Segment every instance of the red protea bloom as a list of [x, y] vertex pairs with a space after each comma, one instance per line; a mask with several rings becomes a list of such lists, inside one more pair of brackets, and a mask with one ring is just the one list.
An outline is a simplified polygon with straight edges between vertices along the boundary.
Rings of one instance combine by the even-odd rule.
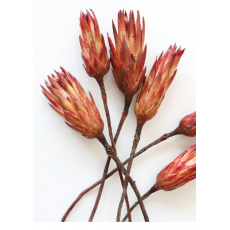
[[68, 125], [75, 130], [79, 132], [84, 136], [88, 138], [95, 138], [102, 134], [104, 126], [102, 119], [93, 99], [92, 95], [89, 93], [91, 101], [89, 100], [84, 90], [81, 86], [79, 82], [71, 74], [66, 72], [62, 67], [62, 73], [56, 72], [56, 76], [52, 75], [52, 77], [48, 76], [49, 82], [45, 81], [45, 83], [50, 92], [41, 86], [44, 94], [51, 103], [53, 103], [49, 105], [61, 116], [66, 119]]
[[[162, 190], [166, 191], [170, 191], [180, 187], [192, 180], [196, 178], [196, 144], [192, 146], [189, 149], [182, 153], [172, 162], [167, 166], [157, 175], [157, 179], [156, 183], [152, 186], [148, 192], [147, 192], [142, 196], [142, 200], [144, 200], [150, 196], [151, 194], [156, 192], [162, 189]], [[132, 211], [139, 204], [139, 200], [129, 209]], [[122, 223], [123, 222], [127, 219], [128, 215], [127, 215], [122, 219]]]
[[175, 131], [176, 133], [181, 134], [188, 136], [194, 137], [195, 135], [196, 137], [196, 110], [195, 112], [184, 117], [180, 122], [178, 127]]
[[130, 11], [128, 19], [127, 14], [124, 10], [122, 11], [120, 10], [118, 14], [118, 33], [113, 21], [112, 23], [115, 42], [115, 48], [110, 38], [108, 37], [110, 48], [110, 54], [111, 62], [113, 69], [113, 74], [117, 85], [121, 92], [127, 97], [132, 98], [134, 94], [136, 94], [140, 88], [145, 78], [146, 67], [145, 69], [144, 66], [146, 55], [146, 45], [144, 49], [145, 27], [144, 17], [142, 20], [142, 27], [141, 29], [140, 16], [139, 11], [137, 11], [137, 19], [135, 23], [135, 20], [133, 11]]
[[189, 149], [182, 153], [172, 162], [167, 166], [159, 173], [157, 177], [157, 181], [155, 185], [156, 188], [161, 189], [166, 191], [170, 191], [182, 186], [192, 180], [196, 178], [196, 144], [192, 146]]
[[81, 12], [80, 19], [80, 26], [82, 34], [83, 35], [79, 37], [82, 51], [82, 57], [85, 65], [84, 67], [89, 76], [96, 78], [97, 80], [102, 78], [109, 70], [110, 65], [110, 61], [107, 55], [107, 50], [105, 44], [103, 35], [100, 32], [99, 26], [97, 20], [97, 19], [93, 11], [91, 10], [93, 17], [91, 15], [87, 10], [87, 13], [85, 14]]
[[138, 95], [135, 107], [135, 113], [137, 117], [138, 123], [144, 123], [152, 118], [156, 113], [164, 98], [166, 92], [175, 77], [176, 71], [177, 66], [181, 57], [185, 50], [178, 49], [177, 51], [176, 44], [173, 48], [171, 45], [163, 56], [163, 52], [155, 62], [149, 75], [148, 80], [144, 84], [141, 90]]

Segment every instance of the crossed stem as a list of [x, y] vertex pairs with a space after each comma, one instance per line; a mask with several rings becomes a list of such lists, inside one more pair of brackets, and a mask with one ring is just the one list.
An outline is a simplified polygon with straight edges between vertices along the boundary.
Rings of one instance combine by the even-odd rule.
[[[149, 197], [149, 195], [150, 195], [155, 192], [159, 190], [158, 186], [156, 184], [152, 187], [151, 188], [151, 189], [142, 196], [142, 200], [144, 201], [145, 199]], [[139, 204], [138, 200], [130, 209], [131, 213], [135, 207]], [[126, 218], [127, 220], [128, 214], [125, 214], [127, 215], [123, 218], [121, 222], [125, 222]]]
[[[99, 78], [101, 79], [97, 79], [101, 92], [102, 97], [105, 111], [108, 125], [109, 133], [110, 138], [115, 155], [116, 153], [116, 149], [115, 144], [119, 135], [121, 128], [126, 117], [128, 113], [127, 107], [125, 103], [125, 109], [123, 110], [127, 109], [123, 113], [120, 124], [119, 124], [117, 132], [115, 136], [115, 140], [114, 141], [113, 136], [111, 122], [110, 115], [107, 102], [107, 96], [106, 91], [104, 86], [103, 77]], [[104, 186], [104, 185], [108, 171], [111, 159], [108, 157], [103, 173], [102, 180], [98, 193], [94, 206], [89, 219], [89, 222], [92, 222], [101, 198], [102, 193]], [[132, 221], [131, 218], [129, 203], [128, 197], [126, 193], [125, 199], [126, 201], [127, 210], [130, 222]], [[123, 177], [121, 172], [120, 169], [118, 169], [119, 175], [121, 182], [122, 188], [123, 186]], [[129, 102], [128, 109], [130, 105], [130, 103]], [[125, 117], [123, 117], [124, 114]]]
[[117, 213], [117, 217], [116, 221], [118, 222], [120, 221], [121, 211], [124, 199], [127, 193], [128, 181], [130, 174], [135, 152], [140, 139], [141, 132], [142, 130], [143, 124], [137, 124], [136, 131], [134, 137], [132, 150], [130, 154], [130, 158], [128, 162], [127, 171], [125, 177], [124, 186], [123, 184], [123, 189], [121, 197], [119, 204]]
[[[102, 180], [103, 179], [100, 179], [89, 187], [81, 192], [71, 205], [67, 210], [63, 217], [62, 218], [62, 222], [66, 222], [65, 221], [71, 211], [75, 206], [81, 199], [83, 196], [94, 188], [101, 184]], [[146, 146], [136, 153], [135, 152], [134, 158], [135, 158], [140, 155], [147, 150], [152, 147], [162, 142], [175, 135], [178, 135], [179, 133], [178, 134], [175, 130], [173, 131], [163, 135], [159, 138]], [[110, 178], [110, 177], [118, 171], [118, 168], [115, 169], [111, 171], [111, 172], [107, 174], [106, 179]], [[130, 158], [127, 158], [122, 164], [122, 165], [126, 165], [128, 162]]]
[[[127, 173], [127, 171], [124, 167], [120, 160], [117, 156], [112, 148], [108, 144], [103, 134], [100, 135], [102, 136], [98, 136], [98, 140], [101, 142], [105, 149], [108, 155], [109, 156], [114, 160], [117, 165], [124, 175], [128, 174]], [[139, 202], [141, 210], [143, 214], [144, 218], [146, 222], [149, 222], [149, 219], [146, 210], [139, 192], [137, 187], [135, 183], [131, 177], [129, 175], [128, 180], [128, 181], [131, 186], [132, 187], [135, 194]]]

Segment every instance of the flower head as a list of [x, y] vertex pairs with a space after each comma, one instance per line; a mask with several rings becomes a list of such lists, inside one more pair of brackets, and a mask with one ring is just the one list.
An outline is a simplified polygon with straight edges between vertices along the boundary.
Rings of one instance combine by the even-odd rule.
[[90, 97], [90, 101], [88, 98], [84, 90], [81, 86], [79, 82], [71, 74], [66, 72], [62, 67], [62, 73], [56, 72], [56, 76], [52, 75], [52, 77], [48, 76], [49, 82], [45, 81], [45, 83], [49, 91], [41, 85], [44, 94], [51, 103], [50, 106], [60, 115], [67, 121], [66, 124], [75, 130], [79, 132], [84, 136], [88, 138], [95, 138], [103, 132], [104, 125], [94, 101], [92, 96], [89, 92]]
[[184, 117], [180, 122], [178, 127], [175, 131], [179, 134], [181, 134], [192, 137], [196, 136], [196, 110], [195, 112]]
[[158, 189], [161, 189], [166, 191], [170, 191], [182, 186], [192, 180], [196, 178], [196, 144], [192, 146], [189, 149], [182, 153], [172, 162], [161, 171], [157, 176], [157, 181], [155, 185]]
[[85, 65], [84, 67], [89, 76], [96, 78], [97, 80], [102, 78], [109, 70], [110, 66], [110, 60], [108, 59], [106, 46], [105, 45], [104, 38], [100, 31], [96, 16], [95, 15], [93, 11], [91, 9], [92, 15], [87, 11], [86, 15], [82, 12], [81, 11], [80, 20], [80, 26], [82, 34], [83, 35], [79, 37], [82, 51], [82, 57]]
[[137, 119], [139, 123], [144, 123], [152, 118], [156, 113], [164, 98], [166, 92], [172, 82], [174, 78], [176, 73], [176, 69], [180, 59], [185, 50], [177, 49], [176, 44], [173, 48], [171, 45], [164, 55], [163, 52], [158, 59], [157, 58], [151, 70], [147, 81], [143, 85], [141, 90], [138, 95], [135, 107], [135, 112]]
[[118, 33], [113, 21], [112, 23], [115, 42], [115, 48], [110, 37], [108, 37], [110, 48], [110, 54], [111, 62], [113, 69], [113, 74], [117, 85], [121, 92], [126, 96], [133, 97], [133, 95], [137, 93], [141, 86], [145, 78], [146, 67], [145, 69], [144, 66], [146, 55], [146, 45], [144, 49], [145, 27], [144, 17], [142, 20], [142, 27], [141, 29], [140, 16], [139, 11], [137, 11], [137, 18], [135, 22], [135, 20], [133, 11], [130, 12], [128, 17], [126, 12], [120, 10], [118, 14]]

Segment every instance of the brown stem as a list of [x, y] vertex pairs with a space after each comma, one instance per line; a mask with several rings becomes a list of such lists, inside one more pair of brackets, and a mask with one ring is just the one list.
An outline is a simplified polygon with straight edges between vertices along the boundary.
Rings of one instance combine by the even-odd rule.
[[112, 144], [112, 146], [116, 154], [116, 151], [115, 142], [113, 138], [112, 127], [111, 122], [110, 115], [107, 102], [107, 96], [103, 80], [103, 78], [99, 79], [97, 79], [97, 81], [99, 85], [101, 92], [104, 105], [104, 107], [106, 115], [108, 126], [110, 139]]
[[[127, 213], [129, 221], [130, 222], [132, 222], [131, 214], [130, 210], [130, 206], [127, 194], [126, 193], [125, 200], [127, 209]], [[118, 167], [118, 171], [122, 187], [123, 187], [124, 183], [123, 178], [123, 176], [121, 171]]]
[[[124, 185], [123, 186], [123, 190], [119, 204], [117, 213], [117, 217], [116, 221], [119, 222], [120, 220], [122, 206], [125, 198], [126, 193], [127, 195], [128, 180], [130, 175], [131, 169], [132, 164], [135, 152], [140, 139], [140, 137], [143, 125], [138, 123], [137, 126], [136, 131], [134, 137], [132, 150], [130, 156], [129, 163], [128, 161], [127, 171], [125, 177]], [[142, 204], [144, 207], [143, 201]]]
[[[132, 97], [128, 97], [130, 98], [125, 98], [125, 104], [123, 112], [120, 120], [119, 125], [117, 129], [116, 136], [115, 134], [114, 142], [116, 143], [118, 138], [124, 122], [128, 114], [129, 108], [131, 104], [132, 100]], [[129, 199], [128, 201], [128, 196], [126, 193], [125, 200], [127, 209], [127, 213], [129, 222], [132, 222], [130, 210]], [[123, 188], [124, 183], [123, 179], [122, 172], [118, 169], [119, 176], [121, 181], [122, 186]]]
[[114, 140], [116, 144], [116, 142], [117, 140], [119, 135], [124, 122], [128, 114], [129, 108], [132, 101], [132, 98], [130, 98], [127, 100], [126, 98], [125, 103], [125, 104], [121, 119], [120, 118], [119, 126], [118, 126], [116, 134]]
[[[99, 180], [89, 187], [81, 192], [74, 202], [73, 202], [66, 212], [62, 218], [62, 222], [65, 222], [66, 219], [69, 214], [76, 204], [80, 201], [83, 196], [94, 188], [98, 186], [102, 181], [102, 179]], [[146, 146], [136, 153], [135, 152], [134, 158], [135, 158], [153, 146], [158, 144], [162, 142], [163, 141], [167, 140], [168, 138], [178, 134], [174, 131], [171, 132], [163, 135], [162, 136], [148, 145]], [[112, 170], [108, 175], [107, 173], [106, 179], [110, 178], [112, 175], [118, 171], [117, 167], [116, 169]], [[125, 165], [127, 164], [130, 158], [128, 158], [121, 164]]]
[[[143, 201], [153, 193], [159, 190], [159, 189], [156, 184], [149, 190], [149, 191], [142, 196], [142, 201]], [[138, 200], [131, 208], [130, 211], [132, 212], [135, 207], [139, 204]], [[126, 215], [122, 220], [121, 222], [125, 222], [126, 218], [127, 220], [128, 214], [126, 214]]]
[[[107, 96], [104, 85], [103, 78], [99, 79], [97, 81], [100, 87], [105, 110], [108, 126], [110, 138], [114, 152], [116, 153], [115, 140], [114, 142], [113, 136], [111, 122], [110, 115], [107, 102]], [[110, 160], [108, 156], [107, 162], [104, 169], [102, 180], [98, 193], [94, 206], [89, 219], [89, 222], [92, 222], [98, 206], [101, 197], [105, 182], [107, 173], [109, 168]], [[129, 210], [130, 210], [128, 198], [128, 196], [125, 197], [126, 200], [127, 210], [129, 218], [130, 223], [131, 221], [131, 215]], [[123, 178], [122, 174], [119, 169], [118, 169], [121, 182], [121, 183], [123, 187]], [[117, 137], [118, 139], [118, 136]]]
[[104, 186], [104, 185], [106, 178], [109, 167], [110, 162], [111, 158], [109, 157], [108, 157], [104, 170], [102, 180], [101, 178], [102, 182], [99, 189], [97, 197], [95, 202], [94, 207], [92, 211], [88, 222], [92, 222], [98, 206], [101, 196]]
[[[115, 161], [117, 165], [125, 176], [127, 174], [127, 170], [124, 167], [120, 160], [117, 156], [113, 150], [108, 144], [103, 134], [102, 136], [98, 137], [98, 139], [102, 144], [105, 148], [108, 155], [109, 156]], [[139, 192], [137, 187], [136, 186], [135, 182], [133, 180], [129, 175], [128, 177], [128, 181], [133, 189], [140, 204], [141, 210], [143, 214], [144, 218], [146, 222], [149, 222], [149, 219], [146, 210]]]

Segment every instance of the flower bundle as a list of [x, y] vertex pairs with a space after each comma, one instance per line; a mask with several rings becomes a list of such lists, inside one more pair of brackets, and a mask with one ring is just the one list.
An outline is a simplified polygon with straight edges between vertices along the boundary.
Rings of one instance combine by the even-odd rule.
[[[128, 14], [123, 10], [118, 12], [118, 30], [112, 20], [112, 24], [114, 39], [114, 43], [108, 34], [109, 50], [110, 56], [108, 55], [104, 37], [100, 32], [99, 25], [95, 14], [91, 9], [91, 12], [80, 13], [80, 20], [81, 36], [79, 36], [82, 53], [83, 65], [88, 75], [96, 80], [100, 88], [106, 116], [111, 144], [110, 146], [103, 133], [104, 127], [104, 123], [91, 94], [88, 97], [80, 83], [72, 74], [61, 68], [61, 72], [55, 71], [56, 75], [48, 76], [48, 81], [45, 81], [46, 88], [42, 86], [43, 93], [50, 102], [50, 106], [61, 116], [65, 119], [67, 125], [84, 136], [89, 139], [96, 138], [103, 146], [107, 155], [107, 161], [103, 170], [103, 174], [102, 178], [80, 194], [63, 216], [62, 221], [63, 223], [73, 208], [86, 193], [98, 185], [100, 185], [98, 193], [93, 209], [89, 218], [89, 222], [93, 221], [94, 216], [100, 201], [106, 179], [107, 179], [117, 172], [119, 173], [122, 189], [123, 189], [117, 211], [116, 222], [120, 221], [122, 207], [124, 200], [126, 204], [127, 214], [122, 221], [128, 220], [132, 221], [131, 211], [139, 204], [145, 221], [149, 222], [150, 220], [143, 201], [151, 194], [159, 190], [170, 191], [182, 186], [192, 180], [196, 178], [196, 145], [194, 145], [180, 155], [157, 175], [157, 180], [147, 193], [141, 196], [139, 190], [130, 174], [133, 160], [148, 149], [162, 142], [175, 135], [184, 135], [193, 138], [196, 134], [196, 112], [186, 116], [180, 121], [178, 127], [171, 132], [165, 134], [137, 152], [136, 151], [141, 135], [142, 129], [144, 124], [155, 116], [162, 103], [167, 91], [176, 75], [177, 68], [184, 51], [176, 46], [170, 46], [166, 52], [161, 54], [155, 61], [151, 70], [147, 78], [146, 73], [145, 61], [147, 52], [147, 45], [145, 45], [145, 20], [140, 18], [139, 10], [135, 19], [133, 10]], [[108, 73], [111, 62], [112, 72], [117, 86], [124, 95], [124, 109], [121, 116], [120, 122], [115, 135], [113, 135], [109, 109], [107, 101], [107, 96], [103, 78]], [[131, 151], [130, 156], [126, 161], [121, 162], [116, 147], [116, 143], [124, 122], [128, 114], [130, 106], [135, 94], [138, 93], [134, 110], [137, 119], [136, 126], [136, 130]], [[128, 183], [132, 188], [138, 201], [130, 208], [127, 191]], [[115, 161], [117, 168], [108, 173], [109, 166], [111, 160]], [[127, 169], [123, 165], [128, 164]]]

